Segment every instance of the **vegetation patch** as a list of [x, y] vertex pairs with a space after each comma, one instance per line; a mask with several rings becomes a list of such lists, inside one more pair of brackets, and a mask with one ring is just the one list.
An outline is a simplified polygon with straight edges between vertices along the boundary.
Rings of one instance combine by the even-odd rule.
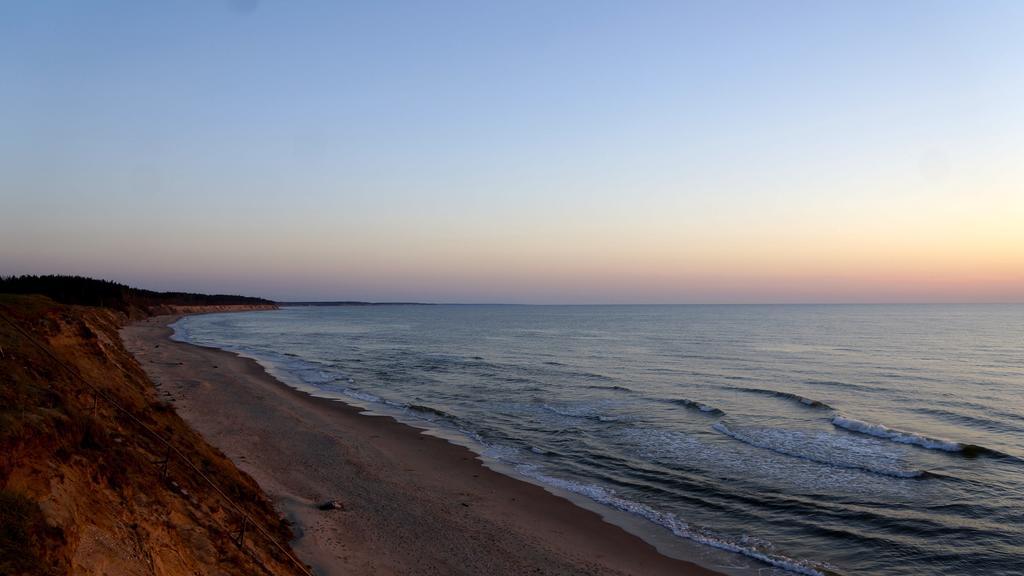
[[50, 533], [58, 530], [47, 525], [42, 512], [36, 502], [20, 493], [7, 490], [0, 490], [0, 574], [8, 575], [31, 574], [58, 574], [57, 568], [47, 563], [42, 553], [47, 547], [47, 536], [54, 537]]

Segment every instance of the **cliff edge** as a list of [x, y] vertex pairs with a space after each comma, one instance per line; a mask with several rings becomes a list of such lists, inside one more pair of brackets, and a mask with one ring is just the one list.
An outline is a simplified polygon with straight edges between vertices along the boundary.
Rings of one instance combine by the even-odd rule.
[[[171, 405], [157, 400], [154, 386], [118, 337], [118, 328], [128, 319], [127, 313], [108, 308], [63, 305], [41, 296], [0, 294], [0, 576], [33, 574], [176, 575], [304, 574], [307, 569], [296, 561], [288, 545], [292, 533], [257, 484], [194, 431], [176, 414]], [[191, 305], [176, 312], [220, 311]], [[246, 305], [251, 309], [273, 307], [262, 302]]]

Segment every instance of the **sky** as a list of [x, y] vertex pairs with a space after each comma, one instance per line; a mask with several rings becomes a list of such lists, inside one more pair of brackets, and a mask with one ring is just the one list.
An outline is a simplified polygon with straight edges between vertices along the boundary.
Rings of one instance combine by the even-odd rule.
[[869, 1], [541, 2], [138, 1], [49, 1], [0, 2], [0, 274], [65, 273], [105, 278], [151, 289], [238, 293], [287, 300], [337, 300], [544, 303], [1024, 302], [1024, 2]]

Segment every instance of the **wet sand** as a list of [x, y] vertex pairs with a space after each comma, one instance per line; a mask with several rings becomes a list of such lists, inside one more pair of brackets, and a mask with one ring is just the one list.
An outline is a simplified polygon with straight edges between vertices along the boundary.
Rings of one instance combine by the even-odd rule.
[[[280, 383], [255, 362], [225, 351], [171, 341], [169, 324], [178, 317], [161, 315], [122, 328], [122, 338], [159, 389], [160, 398], [171, 402], [181, 416], [260, 484], [284, 516], [294, 523], [296, 553], [319, 574], [490, 575], [562, 574], [712, 575], [711, 571], [691, 563], [661, 555], [653, 546], [585, 509], [538, 486], [487, 469], [473, 452], [384, 416], [361, 415], [361, 409], [336, 401], [314, 397]], [[327, 500], [340, 500], [344, 509], [321, 511], [317, 506]]]

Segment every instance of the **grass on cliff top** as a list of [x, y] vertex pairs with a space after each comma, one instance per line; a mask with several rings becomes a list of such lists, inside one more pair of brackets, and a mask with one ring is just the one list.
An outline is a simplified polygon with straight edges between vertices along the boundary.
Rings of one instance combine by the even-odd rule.
[[8, 314], [26, 317], [36, 317], [47, 310], [55, 307], [56, 303], [49, 298], [39, 295], [27, 295], [7, 293], [0, 292], [0, 312]]
[[272, 305], [272, 301], [261, 298], [236, 295], [187, 293], [179, 292], [160, 292], [132, 287], [115, 282], [84, 277], [64, 275], [46, 275], [42, 276], [24, 275], [7, 277], [0, 276], [0, 293], [25, 294], [42, 294], [62, 304], [96, 306], [114, 309], [132, 315], [139, 313], [146, 316], [146, 311], [158, 306], [263, 305]]

